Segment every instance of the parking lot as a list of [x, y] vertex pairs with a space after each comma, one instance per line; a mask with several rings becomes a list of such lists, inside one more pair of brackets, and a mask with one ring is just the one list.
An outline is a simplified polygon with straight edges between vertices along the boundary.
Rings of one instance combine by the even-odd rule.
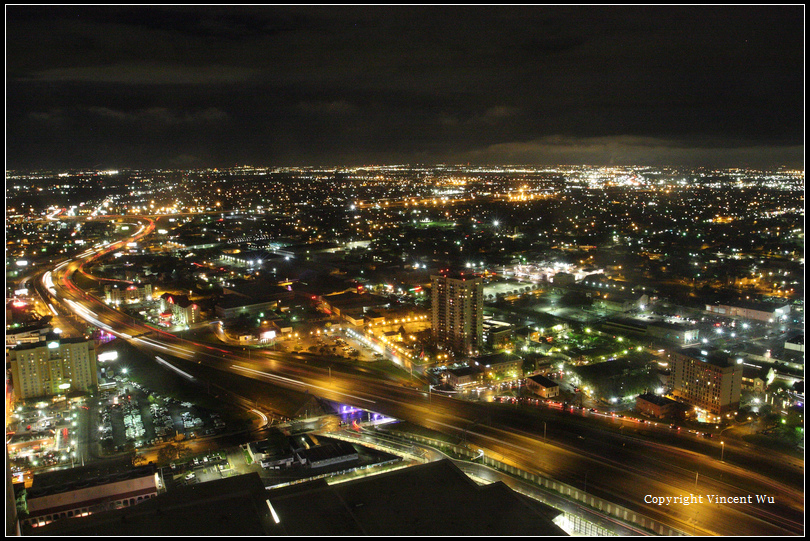
[[30, 472], [53, 468], [68, 467], [75, 463], [80, 463], [86, 455], [86, 439], [83, 435], [87, 417], [87, 407], [82, 399], [68, 399], [62, 396], [51, 400], [18, 404], [13, 411], [7, 412], [7, 448], [9, 456], [9, 467], [15, 479], [30, 481]]
[[185, 486], [219, 479], [239, 474], [246, 473], [246, 467], [236, 468], [240, 463], [245, 464], [244, 456], [236, 449], [214, 451], [187, 458], [177, 460], [162, 469], [162, 475], [168, 489], [179, 486]]
[[176, 399], [162, 396], [136, 382], [130, 380], [123, 376], [116, 376], [116, 388], [105, 391], [98, 401], [93, 411], [92, 424], [97, 427], [98, 442], [104, 453], [117, 453], [123, 451], [148, 447], [172, 440], [179, 436], [188, 439], [215, 434], [225, 428], [225, 424], [217, 413], [207, 411], [188, 402], [182, 402]]

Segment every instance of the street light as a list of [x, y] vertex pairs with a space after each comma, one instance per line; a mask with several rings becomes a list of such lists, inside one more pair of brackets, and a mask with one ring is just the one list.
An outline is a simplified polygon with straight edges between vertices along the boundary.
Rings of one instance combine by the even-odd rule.
[[725, 442], [721, 441], [721, 462], [723, 462], [724, 450], [724, 443]]

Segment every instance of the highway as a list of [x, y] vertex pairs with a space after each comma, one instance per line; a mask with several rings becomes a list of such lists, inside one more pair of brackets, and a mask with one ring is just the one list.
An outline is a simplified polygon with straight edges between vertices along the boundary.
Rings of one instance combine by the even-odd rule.
[[[105, 329], [193, 375], [195, 366], [212, 368], [251, 379], [258, 385], [265, 384], [304, 392], [418, 424], [453, 436], [487, 450], [489, 455], [527, 471], [546, 475], [689, 533], [701, 535], [802, 535], [804, 531], [804, 464], [773, 452], [763, 453], [738, 441], [707, 441], [690, 434], [674, 433], [666, 426], [642, 425], [581, 410], [566, 411], [527, 407], [522, 404], [488, 404], [455, 399], [427, 390], [418, 390], [362, 367], [334, 364], [315, 356], [264, 351], [247, 355], [243, 351], [186, 341], [147, 326], [113, 309], [77, 288], [71, 278], [85, 263], [102, 252], [89, 251], [73, 261], [62, 263], [35, 281], [38, 292], [58, 298], [58, 302], [92, 324]], [[773, 497], [773, 503], [708, 504], [708, 495]], [[659, 506], [648, 502], [651, 497], [681, 496], [691, 494], [702, 495], [704, 504]], [[144, 222], [140, 232], [127, 242], [150, 233], [155, 224]]]

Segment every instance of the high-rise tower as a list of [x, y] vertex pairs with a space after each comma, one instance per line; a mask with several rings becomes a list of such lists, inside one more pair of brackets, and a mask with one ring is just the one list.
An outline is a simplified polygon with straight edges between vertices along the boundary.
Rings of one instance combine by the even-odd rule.
[[672, 374], [673, 395], [681, 401], [694, 406], [718, 417], [732, 411], [736, 411], [740, 403], [743, 367], [741, 360], [735, 361], [728, 354], [715, 350], [708, 351], [695, 348], [686, 348], [675, 352]]
[[483, 339], [483, 278], [470, 273], [451, 271], [441, 271], [438, 275], [431, 275], [432, 289], [432, 337], [439, 343], [445, 344], [456, 352], [468, 355], [477, 354], [482, 347]]
[[89, 391], [98, 386], [96, 352], [92, 341], [81, 338], [69, 338], [21, 345], [8, 351], [14, 394], [16, 400], [37, 397], [52, 396], [71, 391]]

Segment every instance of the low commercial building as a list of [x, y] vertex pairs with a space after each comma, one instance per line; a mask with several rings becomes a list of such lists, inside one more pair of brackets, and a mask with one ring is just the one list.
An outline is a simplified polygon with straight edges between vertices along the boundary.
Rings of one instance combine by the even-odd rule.
[[303, 449], [295, 452], [301, 462], [313, 469], [325, 467], [340, 463], [344, 463], [358, 460], [359, 455], [354, 446], [350, 443], [342, 441], [334, 441], [334, 442]]
[[572, 274], [565, 272], [558, 272], [551, 278], [551, 282], [556, 286], [564, 287], [574, 285], [576, 281], [576, 277]]
[[804, 336], [805, 335], [801, 334], [785, 341], [785, 346], [784, 346], [786, 350], [794, 351], [804, 353]]
[[617, 332], [624, 333], [629, 333], [638, 336], [643, 336], [647, 334], [647, 329], [648, 325], [644, 322], [633, 319], [620, 317], [616, 317], [612, 318], [608, 318], [601, 326], [605, 332], [613, 333]]
[[787, 317], [790, 313], [790, 304], [781, 304], [744, 300], [739, 300], [731, 302], [723, 303], [719, 302], [706, 305], [706, 311], [714, 314], [718, 314], [730, 317], [737, 317], [767, 322], [779, 321]]
[[353, 309], [346, 309], [342, 311], [342, 315], [344, 320], [351, 325], [355, 327], [362, 328], [365, 326], [367, 320], [364, 312], [362, 308], [357, 308]]
[[764, 393], [767, 387], [775, 378], [776, 374], [774, 368], [770, 366], [763, 367], [754, 365], [743, 364], [742, 387], [744, 390], [756, 393]]
[[649, 321], [628, 317], [614, 317], [606, 320], [601, 327], [606, 332], [618, 332], [660, 340], [672, 343], [682, 347], [698, 342], [699, 332], [698, 328], [693, 325], [660, 321]]
[[405, 309], [389, 308], [374, 308], [376, 309], [364, 310], [363, 315], [365, 322], [365, 326], [372, 329], [397, 330], [404, 328], [407, 333], [415, 333], [430, 329], [430, 319], [429, 314], [418, 309], [409, 308]]
[[280, 258], [280, 256], [266, 250], [236, 250], [232, 253], [224, 253], [220, 256], [223, 262], [230, 265], [249, 268], [249, 269], [262, 267], [264, 263], [273, 261]]
[[627, 293], [615, 291], [601, 293], [603, 294], [595, 300], [595, 304], [608, 311], [626, 313], [632, 310], [638, 310], [642, 309], [649, 304], [649, 296], [645, 294], [638, 295], [637, 293]]
[[506, 322], [489, 319], [484, 319], [483, 324], [483, 335], [484, 343], [489, 347], [493, 349], [501, 349], [510, 345], [513, 340], [513, 336], [514, 326]]
[[470, 358], [470, 365], [478, 366], [483, 370], [488, 378], [497, 379], [515, 379], [523, 377], [523, 359], [516, 355], [508, 353], [499, 353], [495, 354], [485, 355]]
[[365, 313], [375, 309], [385, 308], [391, 303], [387, 298], [368, 293], [358, 293], [350, 292], [331, 295], [326, 295], [318, 298], [324, 310], [339, 317], [344, 318], [344, 314], [347, 312], [351, 313], [353, 318], [358, 320], [359, 311]]
[[659, 418], [669, 417], [675, 414], [677, 410], [677, 402], [668, 398], [651, 393], [648, 393], [637, 396], [636, 400], [636, 409], [642, 413], [651, 417]]
[[483, 379], [483, 371], [477, 367], [462, 367], [456, 368], [447, 369], [446, 372], [447, 383], [454, 387], [456, 389], [460, 389], [472, 385], [477, 385], [481, 383]]
[[220, 299], [215, 308], [215, 312], [218, 318], [225, 320], [234, 319], [242, 316], [250, 318], [261, 317], [277, 308], [278, 304], [278, 300], [259, 300], [246, 298], [239, 295], [225, 295]]
[[269, 440], [251, 441], [247, 446], [247, 451], [250, 456], [252, 461], [259, 464], [264, 468], [269, 469], [278, 469], [287, 468], [296, 463], [296, 458], [288, 446], [280, 447], [276, 443]]
[[104, 285], [105, 297], [107, 303], [116, 305], [124, 303], [132, 303], [148, 301], [152, 301], [152, 284], [131, 284], [127, 285], [115, 284]]
[[160, 298], [160, 305], [162, 314], [171, 316], [163, 318], [169, 321], [174, 325], [189, 325], [201, 321], [200, 308], [198, 304], [192, 301], [184, 295], [176, 295], [168, 293], [164, 293]]
[[26, 505], [28, 516], [21, 521], [24, 527], [37, 528], [61, 519], [86, 516], [96, 513], [133, 506], [158, 495], [158, 476], [153, 465], [136, 467], [128, 466], [112, 473], [92, 474], [88, 468], [68, 471], [69, 477], [61, 471], [51, 472], [58, 475], [47, 474], [35, 475], [32, 487], [26, 491]]
[[528, 389], [543, 398], [552, 398], [559, 395], [559, 385], [553, 381], [540, 374], [536, 374], [526, 378], [526, 385]]
[[656, 322], [650, 323], [647, 327], [646, 335], [652, 338], [656, 338], [683, 346], [697, 343], [699, 338], [699, 331], [697, 326], [679, 323]]
[[53, 327], [50, 323], [50, 317], [47, 320], [37, 324], [9, 329], [6, 332], [6, 343], [7, 347], [13, 347], [24, 344], [38, 343], [48, 339], [49, 333], [53, 333]]

